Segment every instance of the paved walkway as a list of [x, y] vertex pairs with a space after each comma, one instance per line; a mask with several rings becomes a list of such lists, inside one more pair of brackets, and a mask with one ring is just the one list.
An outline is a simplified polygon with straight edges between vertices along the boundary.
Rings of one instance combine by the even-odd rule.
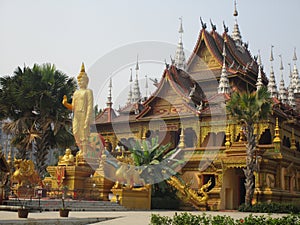
[[[17, 213], [18, 212], [4, 211], [0, 211], [0, 224], [7, 225], [26, 224], [35, 225], [40, 224], [44, 225], [49, 224], [62, 224], [66, 225], [71, 224], [76, 225], [83, 224], [112, 225], [121, 225], [125, 224], [136, 225], [148, 225], [150, 221], [151, 214], [158, 214], [166, 216], [173, 216], [176, 211], [142, 211], [108, 212], [70, 212], [69, 217], [67, 218], [59, 218], [59, 211], [51, 212], [30, 212], [28, 218], [29, 219], [19, 219]], [[204, 213], [211, 215], [225, 215], [230, 216], [236, 219], [245, 217], [249, 215], [249, 213], [235, 212], [210, 212], [212, 211]], [[196, 211], [192, 211], [189, 213], [196, 214], [202, 214], [203, 212]], [[278, 217], [283, 216], [283, 214], [272, 214], [272, 217]], [[267, 214], [254, 214], [257, 215], [269, 215]], [[113, 219], [105, 220], [108, 218], [115, 218]]]

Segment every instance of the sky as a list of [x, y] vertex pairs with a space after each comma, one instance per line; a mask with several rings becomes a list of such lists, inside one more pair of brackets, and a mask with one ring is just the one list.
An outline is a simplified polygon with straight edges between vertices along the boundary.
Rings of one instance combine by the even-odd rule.
[[[135, 75], [135, 63], [138, 55], [140, 63], [139, 71], [140, 85], [144, 88], [146, 80], [145, 76], [160, 79], [164, 68], [164, 61], [170, 62], [170, 55], [174, 56], [179, 37], [178, 31], [179, 25], [179, 17], [183, 17], [183, 43], [187, 59], [194, 46], [201, 28], [200, 17], [207, 23], [207, 29], [211, 31], [210, 18], [217, 27], [217, 32], [223, 33], [223, 20], [229, 28], [230, 35], [234, 24], [233, 11], [234, 7], [233, 0], [187, 0], [183, 1], [165, 0], [153, 0], [149, 1], [141, 0], [114, 0], [110, 1], [98, 0], [0, 0], [0, 76], [13, 75], [14, 70], [19, 66], [26, 65], [32, 67], [34, 63], [42, 64], [49, 63], [55, 64], [57, 68], [71, 77], [77, 76], [80, 70], [81, 63], [84, 62], [90, 81], [89, 87], [94, 91], [95, 104], [104, 107], [107, 100], [108, 77], [112, 77], [113, 88], [112, 93], [115, 108], [121, 107], [126, 98], [129, 84], [130, 67]], [[260, 49], [265, 73], [269, 74], [270, 63], [269, 61], [271, 45], [274, 45], [274, 66], [276, 79], [278, 84], [280, 78], [279, 67], [280, 61], [278, 54], [283, 56], [285, 83], [288, 84], [288, 63], [292, 63], [294, 47], [300, 58], [300, 0], [257, 0], [245, 1], [237, 0], [237, 7], [239, 14], [237, 18], [243, 41], [249, 43], [249, 48], [252, 55], [257, 55]], [[148, 56], [148, 51], [153, 52], [159, 51], [161, 53], [152, 57]], [[150, 93], [154, 90], [149, 79]]]

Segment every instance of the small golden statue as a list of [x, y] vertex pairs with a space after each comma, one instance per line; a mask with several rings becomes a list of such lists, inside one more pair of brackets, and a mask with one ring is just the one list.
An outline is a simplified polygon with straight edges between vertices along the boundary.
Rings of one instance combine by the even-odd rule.
[[41, 185], [41, 180], [36, 170], [35, 170], [33, 161], [31, 160], [14, 159], [14, 164], [15, 170], [12, 176], [11, 180], [12, 184], [17, 183], [17, 188], [28, 184], [34, 185]]
[[69, 148], [67, 148], [65, 152], [65, 155], [60, 157], [58, 164], [59, 165], [64, 165], [69, 166], [74, 165], [74, 157], [71, 152], [71, 149]]
[[85, 159], [84, 161], [83, 151], [81, 150], [80, 149], [77, 153], [75, 158], [76, 162], [76, 166], [81, 165], [87, 164], [86, 163]]

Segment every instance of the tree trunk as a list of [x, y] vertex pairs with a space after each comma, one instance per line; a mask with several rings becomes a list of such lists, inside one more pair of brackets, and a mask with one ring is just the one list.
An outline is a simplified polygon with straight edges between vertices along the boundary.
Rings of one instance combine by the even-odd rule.
[[245, 179], [245, 187], [246, 191], [245, 198], [245, 203], [247, 206], [251, 206], [253, 197], [254, 195], [255, 184], [254, 179], [254, 170], [255, 164], [254, 157], [256, 146], [256, 142], [254, 132], [254, 128], [253, 124], [247, 124], [247, 129], [246, 133], [247, 137], [246, 152], [246, 168], [244, 169]]

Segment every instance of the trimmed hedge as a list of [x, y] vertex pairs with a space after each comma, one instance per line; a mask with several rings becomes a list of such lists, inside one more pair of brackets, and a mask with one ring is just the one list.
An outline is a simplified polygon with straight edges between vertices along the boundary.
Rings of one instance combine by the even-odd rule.
[[300, 205], [290, 204], [285, 203], [287, 204], [272, 202], [270, 203], [258, 203], [254, 205], [250, 206], [246, 206], [245, 204], [241, 205], [238, 210], [242, 212], [246, 212], [265, 213], [299, 213], [300, 211]]
[[221, 216], [219, 215], [215, 216], [207, 215], [204, 213], [201, 215], [193, 215], [187, 212], [179, 214], [175, 213], [175, 214], [172, 218], [167, 216], [161, 216], [158, 214], [151, 214], [151, 221], [149, 225], [262, 225], [260, 224], [269, 225], [280, 225], [284, 224], [293, 225], [300, 225], [300, 215], [291, 215], [285, 216], [278, 218], [272, 218], [269, 216], [256, 216], [250, 215], [242, 219], [238, 219], [234, 220], [234, 219], [228, 216]]

